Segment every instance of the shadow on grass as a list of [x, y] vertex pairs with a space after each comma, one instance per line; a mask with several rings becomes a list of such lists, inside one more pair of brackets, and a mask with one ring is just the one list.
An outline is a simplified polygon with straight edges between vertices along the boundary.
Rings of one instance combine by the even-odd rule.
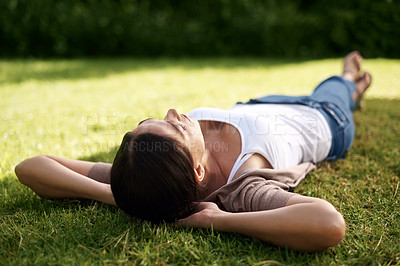
[[364, 156], [373, 160], [380, 164], [381, 164], [382, 169], [388, 169], [393, 171], [395, 175], [400, 176], [400, 164], [397, 162], [400, 155], [400, 114], [399, 109], [400, 103], [400, 99], [374, 99], [367, 99], [365, 102], [365, 106], [361, 111], [355, 112], [354, 117], [355, 117], [356, 131], [355, 138], [353, 144], [353, 153], [359, 156]]
[[42, 198], [33, 193], [30, 189], [19, 182], [15, 175], [10, 174], [0, 180], [0, 191], [7, 191], [6, 195], [1, 195], [1, 209], [0, 216], [13, 215], [17, 213], [24, 212], [35, 213], [39, 215], [45, 213], [51, 213], [59, 211], [78, 211], [83, 208], [87, 208], [91, 206], [99, 205], [103, 208], [111, 210], [116, 210], [116, 208], [108, 205], [91, 200], [79, 199], [67, 199], [53, 200]]
[[[101, 152], [79, 158], [79, 160], [89, 161], [94, 162], [101, 162], [112, 163], [119, 147], [120, 146], [113, 146], [109, 151], [105, 152]], [[122, 136], [121, 137], [122, 139]]]
[[6, 74], [2, 79], [0, 75], [0, 84], [5, 83], [17, 83], [29, 80], [47, 80], [51, 81], [58, 80], [74, 80], [92, 78], [103, 78], [109, 75], [117, 74], [121, 74], [133, 71], [149, 71], [162, 70], [172, 68], [176, 69], [195, 70], [206, 68], [220, 69], [243, 68], [253, 68], [257, 67], [264, 68], [271, 68], [281, 65], [305, 62], [298, 60], [257, 59], [253, 58], [210, 58], [188, 59], [183, 58], [179, 59], [146, 59], [124, 58], [98, 58], [96, 59], [49, 60], [39, 61], [41, 60], [12, 60], [0, 62], [0, 68]]

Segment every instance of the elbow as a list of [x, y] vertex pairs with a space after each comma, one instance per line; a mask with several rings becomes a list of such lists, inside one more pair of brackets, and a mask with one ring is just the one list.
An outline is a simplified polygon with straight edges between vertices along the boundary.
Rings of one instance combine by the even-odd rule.
[[27, 179], [26, 175], [27, 169], [27, 161], [30, 159], [27, 159], [21, 162], [17, 165], [16, 166], [14, 170], [16, 175], [18, 179], [22, 184], [26, 184], [26, 179]]
[[341, 242], [344, 239], [346, 226], [343, 217], [339, 212], [335, 211], [335, 213], [331, 213], [327, 218], [330, 220], [326, 222], [326, 224], [324, 230], [324, 239], [325, 237], [326, 248], [335, 246]]
[[336, 246], [338, 244], [344, 239], [345, 235], [346, 225], [342, 215], [331, 205], [330, 206], [324, 215], [319, 228], [321, 244], [319, 250], [324, 250], [330, 247]]
[[20, 182], [28, 187], [33, 177], [33, 169], [36, 164], [46, 156], [44, 155], [39, 155], [34, 157], [26, 159], [18, 164], [15, 168], [14, 170], [17, 177]]

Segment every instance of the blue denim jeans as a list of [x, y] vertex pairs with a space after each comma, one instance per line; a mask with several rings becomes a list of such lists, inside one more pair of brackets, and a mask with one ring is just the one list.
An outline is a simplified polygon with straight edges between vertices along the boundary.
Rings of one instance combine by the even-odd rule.
[[352, 112], [355, 108], [355, 104], [352, 95], [356, 88], [355, 83], [344, 79], [338, 76], [333, 76], [320, 83], [310, 95], [306, 96], [294, 96], [272, 95], [261, 97], [256, 99], [252, 99], [244, 104], [257, 104], [261, 103], [278, 104], [298, 104], [305, 105], [320, 111], [327, 121], [332, 133], [332, 145], [328, 155], [327, 160], [331, 160], [339, 158], [344, 158], [347, 150], [351, 147], [354, 137], [354, 132], [355, 132]]

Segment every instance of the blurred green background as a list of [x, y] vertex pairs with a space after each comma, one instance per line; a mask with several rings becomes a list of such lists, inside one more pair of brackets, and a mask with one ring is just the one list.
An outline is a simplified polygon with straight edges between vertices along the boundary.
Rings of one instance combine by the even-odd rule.
[[4, 58], [17, 57], [70, 57], [105, 56], [141, 56], [145, 57], [158, 56], [251, 56], [301, 58], [313, 58], [342, 56], [352, 50], [359, 50], [366, 57], [400, 58], [400, 0], [338, 0], [334, 1], [284, 0], [135, 0], [0, 0], [0, 56]]

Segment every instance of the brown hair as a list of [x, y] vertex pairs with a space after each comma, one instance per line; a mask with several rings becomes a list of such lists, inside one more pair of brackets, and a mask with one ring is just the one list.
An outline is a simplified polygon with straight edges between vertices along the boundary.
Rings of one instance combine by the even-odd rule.
[[162, 221], [171, 222], [179, 218], [185, 217], [191, 213], [191, 204], [197, 197], [197, 187], [191, 154], [187, 148], [174, 139], [149, 133], [140, 134], [136, 136], [131, 132], [125, 134], [120, 147], [115, 157], [111, 170], [111, 188], [117, 205], [129, 215], [157, 223]]

